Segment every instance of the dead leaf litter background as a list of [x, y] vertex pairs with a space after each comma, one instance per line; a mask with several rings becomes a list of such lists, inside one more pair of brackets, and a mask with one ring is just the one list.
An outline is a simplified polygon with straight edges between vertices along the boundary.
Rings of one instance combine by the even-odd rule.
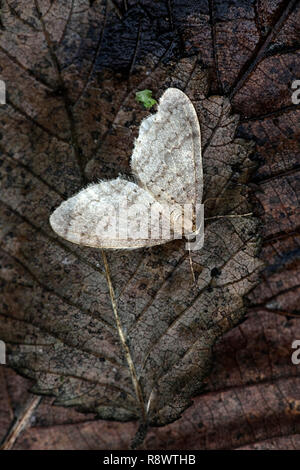
[[[225, 334], [213, 349], [213, 370], [205, 382], [205, 390], [175, 423], [169, 423], [179, 417], [201, 385], [207, 370], [214, 340], [243, 319], [242, 296], [254, 286], [261, 263], [257, 258], [257, 222], [254, 218], [218, 219], [207, 224], [205, 249], [193, 255], [198, 287], [192, 286], [188, 260], [181, 241], [146, 250], [107, 253], [120, 316], [146, 399], [151, 395], [151, 424], [171, 424], [149, 430], [144, 446], [150, 449], [299, 448], [300, 421], [299, 368], [291, 363], [292, 341], [300, 337], [298, 301], [299, 214], [296, 185], [299, 181], [299, 107], [291, 103], [291, 82], [299, 77], [299, 2], [153, 1], [102, 2], [101, 1], [3, 1], [1, 9], [0, 72], [7, 85], [7, 105], [0, 107], [1, 131], [1, 338], [9, 343], [9, 364], [28, 378], [24, 379], [7, 367], [0, 368], [0, 427], [3, 437], [32, 390], [56, 398], [44, 398], [34, 414], [31, 423], [15, 442], [15, 449], [126, 449], [137, 428], [140, 411], [115, 328], [100, 251], [76, 247], [54, 236], [47, 219], [54, 208], [88, 182], [129, 173], [129, 159], [139, 123], [147, 113], [135, 99], [135, 91], [148, 88], [156, 99], [169, 85], [182, 88], [195, 103], [202, 127], [207, 215], [250, 212], [245, 186], [250, 174], [263, 236], [261, 257], [266, 265], [259, 284], [250, 295], [246, 321]], [[227, 100], [214, 95], [225, 95], [231, 99], [233, 113]], [[85, 415], [74, 410], [73, 405], [89, 413]], [[102, 421], [113, 418], [129, 423]], [[103, 420], [94, 421], [94, 410]], [[53, 402], [70, 408], [53, 407]]]

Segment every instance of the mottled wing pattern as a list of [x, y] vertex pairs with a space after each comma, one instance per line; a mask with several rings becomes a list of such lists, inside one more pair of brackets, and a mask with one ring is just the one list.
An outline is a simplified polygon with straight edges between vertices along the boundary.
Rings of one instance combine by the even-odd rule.
[[158, 201], [170, 204], [201, 203], [203, 182], [200, 131], [199, 121], [193, 105], [187, 96], [177, 88], [168, 88], [160, 100], [157, 113], [142, 121], [132, 156], [131, 166], [137, 180], [141, 186], [152, 194]]
[[[98, 248], [125, 248], [130, 249], [161, 244], [174, 238], [174, 229], [170, 228], [169, 218], [162, 213], [163, 209], [150, 193], [144, 190], [134, 183], [121, 178], [97, 184], [93, 184], [82, 190], [77, 194], [61, 204], [50, 217], [50, 223], [54, 231], [63, 238], [73, 243]], [[158, 220], [156, 227], [159, 231], [156, 239], [151, 232], [151, 218]]]

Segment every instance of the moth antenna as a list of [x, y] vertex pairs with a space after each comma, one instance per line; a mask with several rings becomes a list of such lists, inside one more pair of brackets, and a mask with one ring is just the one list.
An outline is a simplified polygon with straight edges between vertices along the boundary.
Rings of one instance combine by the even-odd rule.
[[188, 248], [189, 254], [189, 260], [191, 272], [192, 274], [192, 278], [195, 285], [196, 285], [196, 280], [194, 272], [192, 259], [191, 255], [190, 244]]
[[235, 214], [221, 215], [205, 218], [205, 220], [211, 220], [221, 218], [237, 218], [249, 216], [252, 216], [253, 214], [251, 211], [250, 213], [240, 214]]
[[152, 390], [149, 397], [146, 408], [147, 415], [149, 412], [150, 408], [154, 395], [155, 391], [154, 393], [154, 389], [152, 389]]

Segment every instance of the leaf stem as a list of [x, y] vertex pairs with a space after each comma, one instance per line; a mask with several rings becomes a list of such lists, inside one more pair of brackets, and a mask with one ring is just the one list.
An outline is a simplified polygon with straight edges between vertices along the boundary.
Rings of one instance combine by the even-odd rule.
[[211, 220], [221, 218], [238, 218], [242, 217], [253, 216], [253, 213], [251, 212], [249, 213], [241, 214], [237, 214], [219, 215], [211, 217], [205, 218], [205, 220]]
[[141, 416], [143, 424], [146, 425], [147, 423], [147, 415], [145, 405], [141, 388], [137, 375], [135, 367], [131, 355], [130, 350], [127, 344], [126, 339], [122, 327], [116, 304], [115, 295], [111, 279], [110, 271], [106, 255], [103, 249], [101, 249], [101, 252], [104, 264], [105, 270], [110, 296], [113, 311], [119, 336], [125, 355], [130, 372], [132, 381], [137, 398], [140, 406], [141, 412]]
[[19, 414], [15, 419], [3, 440], [0, 447], [0, 450], [11, 450], [20, 434], [25, 428], [29, 424], [33, 414], [37, 407], [40, 403], [43, 397], [37, 396], [33, 396], [28, 399]]

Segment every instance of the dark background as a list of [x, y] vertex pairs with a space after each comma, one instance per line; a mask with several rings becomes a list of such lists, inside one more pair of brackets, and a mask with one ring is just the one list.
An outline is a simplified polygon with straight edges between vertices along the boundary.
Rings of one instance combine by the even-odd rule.
[[[116, 80], [138, 82], [141, 67], [150, 61], [155, 65], [160, 61], [167, 65], [169, 61], [196, 54], [210, 73], [212, 92], [229, 96], [235, 111], [242, 116], [237, 135], [256, 141], [256, 158], [260, 165], [252, 180], [252, 184], [262, 225], [262, 257], [266, 264], [261, 283], [251, 295], [251, 302], [246, 321], [224, 336], [215, 348], [214, 369], [208, 380], [207, 391], [197, 398], [180, 420], [163, 428], [150, 430], [145, 442], [146, 449], [217, 449], [232, 448], [263, 449], [300, 448], [300, 388], [299, 367], [291, 363], [292, 341], [300, 339], [299, 306], [299, 152], [299, 106], [292, 104], [292, 82], [300, 77], [299, 45], [300, 5], [298, 1], [263, 0], [127, 1], [40, 1], [18, 2], [2, 1], [0, 32], [0, 73], [4, 80], [19, 83], [25, 95], [10, 89], [6, 109], [0, 109], [1, 117], [12, 108], [17, 122], [9, 142], [2, 140], [5, 150], [19, 158], [26, 143], [23, 121], [30, 121], [35, 129], [37, 142], [41, 132], [64, 136], [67, 132], [53, 103], [63, 97], [70, 108], [94, 83], [100, 83], [103, 70], [107, 70]], [[45, 397], [26, 421], [26, 429], [17, 436], [13, 449], [127, 449], [137, 424], [94, 421], [93, 415], [84, 415], [70, 409], [51, 406], [52, 398]], [[9, 368], [0, 367], [0, 438], [5, 435], [17, 415], [22, 418], [29, 405], [37, 405], [29, 391], [30, 381], [19, 376]], [[101, 108], [98, 112], [99, 122], [86, 138], [83, 128], [76, 149], [78, 165], [83, 168], [96, 147], [92, 140], [98, 138], [97, 127], [103, 125], [108, 110]], [[47, 41], [53, 41], [58, 56], [52, 60], [60, 70], [62, 79], [58, 85], [46, 56]], [[42, 101], [31, 84], [32, 76], [52, 87], [52, 92]], [[63, 195], [72, 194], [78, 185], [77, 175], [72, 175], [72, 163], [65, 162], [69, 177]], [[48, 39], [40, 25], [41, 11], [51, 32]], [[32, 162], [20, 160], [20, 165], [30, 166]], [[108, 165], [107, 173], [115, 170]]]

